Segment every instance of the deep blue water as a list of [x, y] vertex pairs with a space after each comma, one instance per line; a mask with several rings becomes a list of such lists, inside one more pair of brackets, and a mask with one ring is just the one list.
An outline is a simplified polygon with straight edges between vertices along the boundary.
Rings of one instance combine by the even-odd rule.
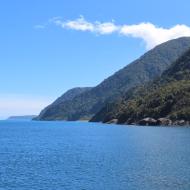
[[0, 190], [190, 190], [190, 128], [177, 128], [133, 127], [108, 125], [80, 122], [12, 122], [7, 122], [0, 121]]

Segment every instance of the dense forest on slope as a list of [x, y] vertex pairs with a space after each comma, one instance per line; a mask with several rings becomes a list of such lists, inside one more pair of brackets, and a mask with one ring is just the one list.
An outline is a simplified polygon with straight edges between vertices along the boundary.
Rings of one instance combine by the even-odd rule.
[[71, 100], [78, 95], [83, 93], [86, 92], [92, 88], [90, 87], [78, 87], [71, 89], [64, 93], [63, 95], [53, 102], [53, 105], [59, 104], [69, 100]]
[[154, 79], [155, 77], [159, 77], [166, 69], [190, 47], [190, 38], [184, 37], [164, 43], [151, 50], [141, 57], [116, 73], [101, 83], [97, 86], [87, 91], [76, 96], [70, 100], [64, 101], [57, 104], [53, 106], [49, 106], [44, 110], [41, 113], [38, 118], [40, 120], [70, 120], [89, 119], [95, 115], [99, 111], [109, 102], [113, 102], [120, 97], [130, 89], [143, 84]]
[[[67, 101], [71, 101], [72, 99], [78, 95], [83, 93], [86, 92], [92, 88], [90, 87], [78, 87], [71, 89], [67, 91], [61, 96], [58, 98], [51, 104], [42, 110], [40, 114], [42, 115], [47, 114], [50, 114], [51, 116], [51, 112], [49, 112], [47, 113], [47, 110], [52, 110], [54, 113], [54, 109], [56, 112], [57, 105], [58, 107], [61, 103], [62, 104]], [[39, 120], [39, 116], [35, 118], [35, 120]]]
[[120, 100], [116, 103], [105, 106], [91, 121], [98, 121], [109, 122], [110, 120], [117, 119], [119, 123], [124, 123], [128, 124], [137, 123], [141, 120], [145, 118], [155, 118], [153, 119], [165, 118], [170, 119], [174, 122], [181, 120], [190, 121], [190, 49], [167, 69], [160, 78], [151, 83], [147, 84], [143, 86], [132, 89]]

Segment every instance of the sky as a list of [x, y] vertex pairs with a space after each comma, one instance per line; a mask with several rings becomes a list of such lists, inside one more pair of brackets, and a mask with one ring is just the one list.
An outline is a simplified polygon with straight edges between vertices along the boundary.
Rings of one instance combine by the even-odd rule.
[[51, 0], [0, 0], [0, 79], [1, 83], [0, 94], [0, 118], [5, 118], [11, 115], [19, 115], [38, 114], [42, 108], [50, 103], [62, 94], [67, 90], [74, 87], [95, 86], [103, 80], [160, 43], [183, 36], [190, 36], [190, 16], [189, 14], [190, 0], [161, 0], [157, 1], [147, 0], [135, 0], [131, 1], [123, 0]]

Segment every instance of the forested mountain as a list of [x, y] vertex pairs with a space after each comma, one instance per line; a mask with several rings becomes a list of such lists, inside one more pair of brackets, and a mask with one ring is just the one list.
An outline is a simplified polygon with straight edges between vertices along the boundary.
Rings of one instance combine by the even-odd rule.
[[183, 38], [175, 39], [162, 44], [151, 50], [138, 59], [105, 80], [97, 86], [87, 91], [76, 96], [70, 100], [64, 101], [52, 106], [47, 107], [46, 109], [42, 111], [38, 118], [40, 120], [69, 120], [90, 119], [98, 112], [109, 102], [113, 102], [120, 97], [130, 89], [143, 84], [154, 79], [155, 77], [159, 77], [166, 69], [190, 47], [190, 38], [185, 37]]
[[[53, 110], [57, 109], [57, 105], [58, 106], [61, 104], [65, 103], [66, 101], [70, 101], [75, 97], [78, 95], [83, 93], [86, 92], [92, 88], [90, 87], [78, 87], [71, 89], [67, 91], [60, 97], [56, 99], [53, 103], [42, 110], [40, 114], [40, 117], [50, 117], [46, 114], [50, 114], [51, 116], [51, 112], [47, 111], [50, 110], [55, 111]], [[40, 119], [39, 116], [35, 118], [35, 120], [39, 120]]]
[[147, 84], [142, 87], [138, 87], [130, 90], [123, 98], [116, 103], [105, 106], [91, 121], [99, 121], [108, 122], [114, 119], [116, 122], [116, 119], [118, 123], [123, 123], [130, 124], [135, 123], [137, 124], [141, 122], [146, 118], [149, 118], [149, 121], [154, 122], [155, 125], [160, 123], [156, 121], [163, 121], [170, 120], [172, 121], [166, 124], [188, 124], [190, 121], [190, 48], [188, 51], [169, 67], [169, 69], [164, 72], [160, 78], [156, 80], [151, 83]]

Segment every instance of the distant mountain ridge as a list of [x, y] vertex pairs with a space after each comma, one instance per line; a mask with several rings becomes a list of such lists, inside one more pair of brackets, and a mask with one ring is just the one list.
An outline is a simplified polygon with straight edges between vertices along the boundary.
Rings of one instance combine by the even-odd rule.
[[161, 121], [166, 125], [170, 125], [174, 124], [179, 125], [183, 125], [190, 124], [190, 48], [188, 51], [169, 67], [169, 69], [164, 72], [161, 77], [153, 82], [141, 87], [134, 88], [124, 96], [124, 98], [114, 104], [105, 106], [101, 111], [94, 116], [91, 121], [98, 121], [107, 122], [116, 121], [121, 124], [123, 123], [127, 124], [140, 123], [144, 120], [143, 124], [149, 121], [150, 123], [155, 125], [157, 124], [159, 125]]
[[23, 116], [11, 116], [6, 120], [31, 120], [37, 116], [35, 115], [27, 115]]
[[59, 102], [53, 106], [49, 106], [44, 110], [41, 113], [37, 118], [39, 120], [69, 120], [90, 119], [105, 106], [108, 102], [113, 102], [123, 95], [130, 89], [137, 86], [141, 85], [152, 80], [156, 77], [158, 77], [177, 59], [186, 51], [190, 48], [190, 37], [185, 37], [183, 38], [175, 39], [162, 44], [151, 50], [135, 61], [125, 67], [110, 77], [105, 80], [97, 86], [88, 90], [85, 92], [77, 95], [70, 100]]

